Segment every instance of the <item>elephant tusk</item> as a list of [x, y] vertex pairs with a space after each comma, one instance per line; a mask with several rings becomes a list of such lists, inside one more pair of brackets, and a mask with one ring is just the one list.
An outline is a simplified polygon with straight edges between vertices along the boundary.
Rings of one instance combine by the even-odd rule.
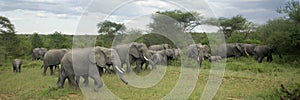
[[247, 56], [249, 56], [248, 52], [245, 50], [243, 51], [245, 52]]
[[123, 74], [123, 71], [118, 68], [118, 66], [116, 66], [116, 68], [119, 72]]
[[120, 69], [124, 72], [125, 72], [125, 69], [123, 68]]
[[197, 57], [197, 61], [200, 61], [200, 59], [201, 58]]
[[144, 59], [148, 61], [150, 60], [148, 59], [147, 59], [144, 55]]

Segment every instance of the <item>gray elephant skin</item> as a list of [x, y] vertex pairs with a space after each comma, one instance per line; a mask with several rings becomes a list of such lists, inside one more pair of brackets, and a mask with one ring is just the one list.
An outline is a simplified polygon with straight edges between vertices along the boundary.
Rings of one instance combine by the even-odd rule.
[[201, 67], [202, 62], [204, 59], [205, 58], [211, 57], [210, 56], [210, 50], [208, 46], [207, 45], [197, 44], [193, 44], [189, 45], [187, 49], [187, 53], [188, 57], [196, 60]]
[[168, 49], [170, 49], [172, 47], [168, 44], [161, 44], [159, 45], [153, 45], [149, 46], [149, 50], [158, 51]]
[[48, 67], [50, 67], [51, 75], [55, 74], [54, 73], [53, 68], [53, 66], [57, 67], [61, 62], [61, 60], [63, 57], [68, 51], [68, 49], [52, 49], [48, 51], [47, 51], [44, 57], [43, 64], [44, 69], [43, 71], [43, 75], [46, 75], [46, 70], [47, 72]]
[[227, 44], [221, 44], [218, 48], [218, 56], [221, 56], [222, 58], [229, 57], [233, 57], [238, 58], [242, 56], [243, 52], [243, 50], [240, 44], [238, 43], [231, 43]]
[[146, 45], [144, 43], [140, 43], [132, 42], [134, 43], [118, 45], [115, 47], [113, 48], [116, 50], [120, 57], [122, 63], [121, 66], [123, 69], [123, 64], [126, 64], [127, 68], [127, 72], [129, 72], [131, 69], [131, 64], [136, 63], [136, 67], [135, 68], [137, 73], [139, 73], [141, 69], [142, 65], [143, 62], [147, 61], [152, 65], [152, 69], [156, 69], [156, 67], [151, 59], [149, 59], [148, 49]]
[[240, 43], [241, 46], [246, 56], [252, 56], [256, 53], [254, 53], [254, 48], [259, 45], [257, 44], [250, 44], [244, 43]]
[[222, 60], [222, 57], [220, 56], [211, 56], [207, 59], [211, 62], [218, 61], [218, 60]]
[[[98, 67], [101, 67], [106, 66], [107, 61], [106, 56], [102, 49], [104, 48], [98, 47], [84, 48], [82, 48], [74, 49], [66, 54], [64, 56], [61, 61], [61, 68], [58, 79], [57, 84], [58, 88], [63, 88], [65, 80], [68, 79], [69, 83], [75, 86], [78, 86], [78, 82], [77, 84], [75, 77], [82, 76], [87, 77], [91, 77], [94, 81], [95, 82], [94, 87], [94, 91], [98, 91], [103, 85], [103, 83], [100, 78], [100, 75], [98, 71]], [[121, 66], [121, 62], [116, 52], [114, 50], [111, 55], [112, 55], [111, 61], [112, 61], [114, 69], [115, 69], [116, 73], [125, 84], [129, 83], [123, 78], [122, 74], [123, 72], [119, 66]]]
[[[171, 56], [173, 52], [173, 50], [164, 50], [156, 51], [148, 50], [148, 54], [151, 61], [153, 61], [153, 63], [155, 66], [159, 64], [162, 65], [167, 65], [168, 56]], [[145, 69], [143, 70], [146, 70], [148, 68], [149, 64], [149, 62], [145, 61], [147, 62], [143, 62], [142, 65], [142, 67], [144, 63], [145, 65]]]
[[32, 54], [32, 58], [33, 56], [32, 60], [43, 60], [44, 56], [47, 51], [47, 48], [34, 48]]
[[13, 68], [13, 72], [17, 72], [18, 73], [19, 72], [20, 74], [21, 70], [22, 60], [20, 59], [14, 59], [12, 62]]
[[273, 53], [277, 53], [281, 59], [282, 57], [279, 51], [277, 51], [277, 48], [273, 46], [267, 45], [259, 45], [254, 48], [255, 60], [257, 60], [260, 64], [265, 56], [266, 58], [267, 56], [267, 62], [272, 62], [273, 59], [272, 56]]

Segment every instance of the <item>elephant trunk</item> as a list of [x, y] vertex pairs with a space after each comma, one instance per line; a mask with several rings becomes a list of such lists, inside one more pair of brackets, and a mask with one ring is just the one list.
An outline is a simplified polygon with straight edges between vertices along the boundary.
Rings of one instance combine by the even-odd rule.
[[122, 74], [123, 73], [126, 71], [122, 68], [117, 67], [119, 66], [114, 66], [115, 68], [114, 69], [116, 73], [119, 77], [123, 83], [128, 84], [128, 83], [124, 78]]

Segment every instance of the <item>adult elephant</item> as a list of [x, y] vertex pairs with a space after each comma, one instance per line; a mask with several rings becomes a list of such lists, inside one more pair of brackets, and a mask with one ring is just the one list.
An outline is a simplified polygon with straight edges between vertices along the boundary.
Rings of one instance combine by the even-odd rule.
[[57, 67], [61, 62], [62, 57], [68, 52], [68, 49], [52, 49], [48, 51], [47, 51], [44, 57], [43, 64], [44, 69], [43, 71], [43, 75], [46, 75], [46, 70], [47, 72], [48, 67], [50, 67], [51, 75], [55, 74], [54, 73], [53, 68], [53, 66]]
[[[58, 88], [63, 88], [65, 80], [68, 79], [69, 83], [73, 85], [78, 86], [78, 83], [76, 82], [75, 77], [81, 76], [90, 77], [94, 80], [95, 84], [94, 85], [94, 91], [98, 91], [103, 85], [103, 83], [100, 79], [100, 74], [99, 76], [98, 68], [101, 67], [106, 66], [108, 59], [107, 60], [106, 55], [104, 52], [103, 48], [102, 48], [98, 46], [95, 47], [74, 49], [66, 54], [64, 56], [61, 61], [61, 68], [57, 83]], [[114, 69], [122, 81], [126, 84], [128, 84], [128, 82], [123, 78], [122, 74], [123, 72], [120, 67], [121, 66], [121, 62], [118, 55], [115, 51], [112, 51], [111, 56], [112, 61]]]
[[255, 60], [257, 60], [260, 64], [265, 56], [266, 58], [267, 56], [267, 62], [272, 62], [273, 59], [272, 56], [273, 53], [277, 53], [278, 54], [280, 58], [282, 58], [280, 53], [275, 46], [265, 45], [259, 45], [254, 48]]
[[172, 47], [168, 44], [161, 44], [159, 45], [153, 45], [149, 46], [149, 50], [158, 51], [168, 49], [170, 49]]
[[192, 44], [188, 46], [187, 50], [187, 54], [189, 58], [195, 59], [201, 67], [202, 62], [204, 59], [205, 58], [211, 57], [210, 56], [210, 52], [209, 54], [210, 50], [209, 47], [207, 45], [197, 44]]
[[47, 51], [47, 48], [34, 48], [32, 52], [32, 60], [41, 60], [39, 59], [43, 60], [44, 56]]
[[243, 52], [243, 50], [241, 46], [241, 44], [237, 43], [231, 43], [227, 44], [221, 44], [218, 49], [218, 56], [221, 56], [222, 58], [229, 57], [233, 57], [237, 58], [241, 56], [242, 56]]
[[21, 70], [22, 60], [20, 59], [15, 59], [12, 61], [13, 67], [13, 72], [19, 72], [20, 74]]
[[254, 48], [259, 44], [252, 44], [242, 43], [240, 44], [246, 56], [252, 56], [256, 53], [254, 53]]
[[131, 67], [130, 64], [136, 63], [136, 68], [135, 68], [137, 73], [139, 73], [142, 66], [141, 66], [143, 62], [147, 61], [151, 64], [153, 69], [156, 69], [156, 67], [151, 59], [149, 59], [148, 49], [146, 45], [143, 43], [138, 43], [134, 42], [130, 44], [126, 44], [118, 45], [115, 47], [113, 48], [116, 50], [120, 57], [122, 65], [121, 63], [121, 65], [123, 69], [123, 64], [126, 64], [127, 68], [127, 72], [129, 72]]

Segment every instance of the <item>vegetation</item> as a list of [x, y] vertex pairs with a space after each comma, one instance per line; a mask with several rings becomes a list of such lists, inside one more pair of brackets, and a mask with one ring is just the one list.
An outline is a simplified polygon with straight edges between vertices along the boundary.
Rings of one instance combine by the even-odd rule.
[[[294, 64], [292, 63], [281, 63], [281, 59], [273, 58], [276, 60], [272, 63], [262, 62], [264, 63], [258, 63], [252, 58], [248, 58], [243, 58], [237, 59], [231, 58], [227, 59], [226, 69], [222, 84], [219, 89], [214, 99], [277, 99], [285, 93], [280, 92], [280, 84], [285, 84], [290, 89], [300, 88], [300, 75], [300, 69], [298, 68], [299, 62]], [[54, 76], [43, 76], [41, 67], [42, 61], [34, 61], [26, 60], [22, 68], [22, 72], [17, 74], [12, 72], [10, 63], [6, 63], [3, 67], [0, 67], [0, 85], [1, 83], [0, 91], [2, 99], [52, 99], [68, 98], [83, 99], [84, 97], [80, 90], [77, 90], [65, 84], [65, 88], [59, 90], [56, 86], [58, 71], [56, 70]], [[145, 89], [133, 87], [122, 83], [116, 75], [110, 74], [105, 74], [102, 78], [110, 90], [119, 97], [126, 100], [139, 99], [157, 99], [161, 98], [170, 92], [170, 91], [175, 85], [178, 79], [181, 67], [173, 65], [168, 66], [167, 71], [163, 79], [158, 84], [153, 87]], [[210, 68], [210, 63], [205, 60], [201, 69], [196, 86], [189, 99], [200, 99], [202, 93], [207, 81]], [[147, 75], [151, 70], [142, 71], [141, 75]], [[92, 81], [89, 86], [93, 86]]]
[[[238, 59], [232, 58], [227, 59], [226, 65], [226, 71], [221, 85], [214, 99], [278, 99], [284, 94], [280, 89], [280, 84], [284, 84], [292, 90], [296, 89], [300, 89], [300, 70], [299, 66], [300, 62], [300, 20], [300, 5], [298, 1], [292, 0], [282, 7], [278, 8], [277, 12], [285, 17], [269, 20], [265, 25], [258, 25], [249, 21], [241, 15], [237, 15], [230, 18], [222, 18], [215, 19], [211, 18], [203, 19], [198, 12], [184, 12], [179, 10], [169, 11], [159, 11], [153, 14], [152, 18], [154, 21], [147, 26], [152, 30], [149, 34], [142, 34], [142, 31], [136, 30], [126, 30], [125, 24], [106, 21], [101, 22], [97, 25], [99, 34], [95, 42], [97, 46], [107, 47], [111, 47], [113, 43], [120, 42], [114, 40], [123, 40], [126, 42], [133, 41], [145, 43], [148, 46], [155, 44], [169, 43], [172, 47], [177, 47], [168, 37], [176, 32], [183, 34], [190, 34], [196, 43], [208, 44], [216, 41], [207, 38], [208, 36], [215, 37], [214, 39], [219, 39], [219, 33], [200, 33], [196, 32], [192, 33], [191, 30], [202, 23], [207, 24], [214, 25], [219, 27], [219, 31], [225, 34], [227, 43], [251, 43], [272, 45], [277, 46], [280, 52], [285, 55], [283, 59], [275, 57], [272, 63], [265, 62], [261, 63], [257, 63], [252, 57], [242, 57]], [[45, 47], [49, 49], [60, 48], [84, 47], [91, 44], [86, 39], [95, 39], [95, 36], [76, 36], [76, 40], [73, 35], [65, 35], [59, 31], [48, 35], [42, 35], [35, 33], [31, 35], [17, 34], [13, 25], [7, 17], [0, 16], [0, 95], [0, 99], [64, 99], [69, 98], [80, 99], [84, 99], [83, 94], [78, 90], [67, 86], [63, 89], [56, 88], [58, 70], [54, 76], [42, 76], [41, 61], [31, 61], [31, 57], [32, 49], [36, 47]], [[106, 84], [112, 92], [123, 99], [158, 99], [168, 94], [175, 85], [180, 73], [180, 60], [171, 60], [168, 64], [167, 72], [163, 79], [158, 84], [151, 88], [143, 89], [125, 85], [118, 79], [116, 75], [112, 75], [106, 74], [102, 77], [105, 82], [114, 84]], [[196, 86], [189, 99], [200, 99], [202, 91], [206, 84], [210, 69], [210, 63], [204, 60]], [[11, 69], [11, 60], [15, 58], [22, 58], [24, 63], [21, 74], [13, 73]], [[147, 75], [150, 70], [141, 73], [141, 75]], [[134, 37], [134, 39], [125, 37]]]

